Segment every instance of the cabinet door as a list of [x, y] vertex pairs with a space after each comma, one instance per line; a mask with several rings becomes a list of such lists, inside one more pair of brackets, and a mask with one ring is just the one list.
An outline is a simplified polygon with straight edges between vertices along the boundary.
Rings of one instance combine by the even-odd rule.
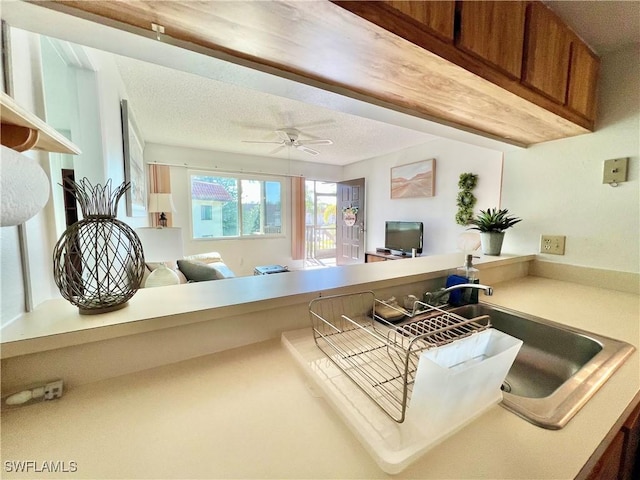
[[457, 46], [463, 50], [482, 59], [512, 76], [519, 79], [521, 77], [525, 23], [526, 2], [516, 1], [506, 1], [502, 2], [490, 1], [467, 1], [458, 3], [458, 11], [460, 19], [460, 26], [457, 38]]
[[618, 478], [621, 480], [630, 480], [640, 478], [640, 404], [638, 404], [626, 421], [622, 429], [626, 434], [625, 449], [623, 456], [620, 474]]
[[525, 50], [523, 74], [523, 83], [546, 95], [559, 103], [564, 104], [566, 96], [569, 70], [570, 48], [573, 35], [566, 25], [550, 10], [544, 4], [536, 2], [528, 5], [527, 10], [527, 27], [525, 33]]
[[445, 40], [452, 42], [454, 34], [454, 26], [455, 4], [454, 0], [444, 1], [414, 1], [386, 0], [384, 3], [406, 16], [410, 17], [424, 27], [430, 32]]
[[365, 263], [370, 263], [375, 262], [386, 261], [387, 259], [381, 256], [376, 255], [367, 253], [366, 256]]
[[624, 432], [620, 430], [610, 445], [589, 474], [586, 480], [601, 480], [618, 479], [619, 477], [625, 439]]
[[599, 68], [599, 60], [586, 45], [576, 38], [572, 43], [571, 50], [571, 61], [569, 75], [569, 84], [567, 100], [568, 107], [590, 120], [595, 120], [597, 79]]

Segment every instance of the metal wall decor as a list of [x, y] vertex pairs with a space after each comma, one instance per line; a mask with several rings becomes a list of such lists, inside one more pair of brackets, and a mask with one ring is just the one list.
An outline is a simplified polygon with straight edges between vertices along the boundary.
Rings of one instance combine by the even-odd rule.
[[123, 307], [139, 288], [142, 281], [145, 267], [142, 245], [134, 230], [116, 217], [118, 202], [130, 186], [125, 182], [112, 192], [111, 179], [103, 186], [99, 184], [93, 186], [86, 177], [79, 182], [66, 180], [63, 188], [74, 195], [80, 206], [83, 215], [82, 219], [68, 227], [56, 244], [53, 251], [54, 271], [54, 280], [64, 298], [78, 307], [81, 314], [92, 314], [109, 312]]

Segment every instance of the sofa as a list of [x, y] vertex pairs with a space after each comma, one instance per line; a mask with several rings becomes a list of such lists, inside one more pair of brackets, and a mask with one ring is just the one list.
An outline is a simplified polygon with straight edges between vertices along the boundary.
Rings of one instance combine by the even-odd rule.
[[[210, 253], [197, 254], [184, 257], [178, 260], [162, 262], [177, 274], [181, 284], [195, 282], [218, 280], [235, 277], [234, 273], [223, 261], [221, 255], [217, 252], [208, 252]], [[142, 282], [143, 287], [146, 283], [147, 279], [151, 273], [163, 264], [159, 263], [146, 262], [145, 265], [145, 273]]]

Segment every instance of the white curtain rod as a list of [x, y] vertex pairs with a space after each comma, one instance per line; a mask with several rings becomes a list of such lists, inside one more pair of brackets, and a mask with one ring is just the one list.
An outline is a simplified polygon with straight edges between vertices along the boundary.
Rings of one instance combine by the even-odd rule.
[[169, 167], [185, 168], [194, 170], [218, 172], [220, 173], [243, 174], [248, 174], [279, 177], [292, 177], [297, 178], [306, 176], [302, 174], [278, 173], [272, 173], [250, 170], [236, 170], [214, 167], [197, 167], [186, 164], [182, 164], [159, 162], [153, 161], [155, 162], [148, 162], [148, 165], [171, 166]]

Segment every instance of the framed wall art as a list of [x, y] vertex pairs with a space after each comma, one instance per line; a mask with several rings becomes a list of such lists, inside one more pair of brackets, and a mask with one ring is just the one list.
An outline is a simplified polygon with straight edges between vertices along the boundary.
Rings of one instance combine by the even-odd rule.
[[141, 217], [147, 215], [146, 202], [147, 196], [143, 155], [144, 145], [129, 107], [127, 100], [121, 100], [122, 125], [123, 135], [124, 171], [125, 182], [130, 182], [130, 187], [125, 194], [126, 204], [126, 212], [128, 217]]
[[435, 196], [435, 158], [421, 161], [391, 168], [391, 199], [423, 197], [431, 197]]

